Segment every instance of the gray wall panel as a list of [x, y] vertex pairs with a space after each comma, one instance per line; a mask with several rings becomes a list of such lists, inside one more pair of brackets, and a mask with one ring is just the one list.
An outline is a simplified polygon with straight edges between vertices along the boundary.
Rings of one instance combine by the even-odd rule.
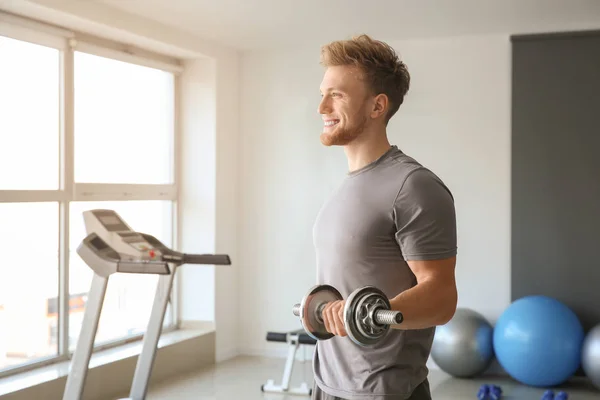
[[512, 279], [511, 288], [513, 300], [527, 295], [540, 294], [551, 296], [566, 303], [579, 315], [586, 331], [600, 320], [600, 32], [589, 32], [584, 34], [537, 35], [513, 37], [512, 136]]

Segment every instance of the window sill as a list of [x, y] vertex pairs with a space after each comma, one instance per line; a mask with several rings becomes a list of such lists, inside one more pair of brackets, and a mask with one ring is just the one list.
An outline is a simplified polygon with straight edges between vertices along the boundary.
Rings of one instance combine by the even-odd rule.
[[[204, 365], [214, 363], [214, 339], [215, 327], [213, 322], [199, 321], [185, 324], [182, 328], [163, 334], [159, 340], [152, 382], [172, 374], [173, 366], [165, 366], [165, 371], [161, 371], [160, 357], [167, 359], [171, 357], [166, 350], [173, 350], [179, 355], [189, 353], [190, 363], [186, 364], [190, 369], [196, 367], [199, 360], [196, 354], [198, 346], [197, 340], [202, 340], [200, 359]], [[64, 361], [5, 377], [0, 380], [0, 400], [4, 396], [18, 392], [23, 392], [23, 398], [37, 398], [28, 393], [28, 389], [39, 388], [49, 383], [54, 390], [60, 389], [60, 393], [56, 393], [48, 398], [62, 398], [62, 393], [69, 371], [70, 361]], [[116, 371], [125, 368], [127, 376], [132, 376], [136, 361], [142, 347], [142, 341], [140, 340], [97, 352], [92, 355], [89, 365], [88, 377], [86, 381], [86, 398], [88, 394], [88, 386], [104, 389], [103, 385], [93, 384], [94, 372], [104, 366], [115, 367], [115, 373], [122, 376], [123, 371]], [[111, 393], [95, 393], [92, 397], [106, 396], [117, 392], [128, 391], [130, 380], [125, 387], [111, 387]], [[117, 364], [124, 361], [130, 361], [126, 364], [117, 368]], [[103, 371], [101, 379], [106, 379], [107, 372]], [[185, 366], [183, 362], [180, 366]]]

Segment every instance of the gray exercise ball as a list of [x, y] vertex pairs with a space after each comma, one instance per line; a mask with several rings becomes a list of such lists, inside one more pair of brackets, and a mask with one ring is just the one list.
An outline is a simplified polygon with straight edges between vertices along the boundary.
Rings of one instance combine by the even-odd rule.
[[462, 378], [469, 378], [481, 374], [489, 367], [494, 358], [493, 341], [493, 327], [481, 314], [470, 309], [458, 308], [450, 321], [444, 325], [437, 326], [431, 352], [431, 356], [437, 365], [445, 372], [455, 377]]
[[584, 340], [582, 350], [582, 368], [588, 378], [589, 378], [593, 385], [600, 389], [600, 323], [587, 333], [587, 334]]

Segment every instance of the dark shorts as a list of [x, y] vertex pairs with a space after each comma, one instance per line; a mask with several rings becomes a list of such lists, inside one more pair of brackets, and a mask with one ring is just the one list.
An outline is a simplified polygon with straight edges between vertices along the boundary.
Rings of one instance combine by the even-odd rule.
[[[425, 381], [418, 386], [413, 392], [411, 396], [407, 400], [432, 400], [430, 390], [429, 383], [426, 378]], [[324, 392], [315, 384], [313, 388], [311, 400], [346, 400], [339, 397], [332, 396]], [[390, 396], [388, 400], [392, 400]], [[393, 400], [396, 400], [395, 397]]]

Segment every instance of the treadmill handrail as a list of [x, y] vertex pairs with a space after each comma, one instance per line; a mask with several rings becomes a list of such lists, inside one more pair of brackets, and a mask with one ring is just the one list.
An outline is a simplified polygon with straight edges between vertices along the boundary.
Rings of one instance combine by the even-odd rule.
[[231, 265], [231, 261], [229, 255], [207, 254], [195, 254], [183, 253], [183, 264], [197, 264], [220, 265]]
[[178, 252], [167, 247], [155, 237], [149, 234], [139, 232], [139, 234], [154, 247], [163, 254], [162, 260], [178, 264], [194, 264], [217, 265], [231, 265], [231, 261], [229, 255], [225, 254], [194, 254]]

